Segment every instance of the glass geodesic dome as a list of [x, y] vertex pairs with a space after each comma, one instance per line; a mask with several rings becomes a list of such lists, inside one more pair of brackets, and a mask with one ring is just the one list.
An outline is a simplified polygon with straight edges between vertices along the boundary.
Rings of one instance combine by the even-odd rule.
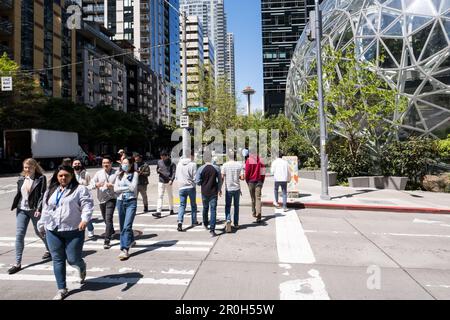
[[[355, 54], [359, 60], [372, 62], [374, 71], [388, 82], [392, 88], [396, 88], [409, 100], [407, 111], [401, 115], [403, 133], [406, 132], [435, 137], [446, 137], [450, 132], [450, 0], [325, 0], [321, 6], [323, 13], [323, 45], [329, 44], [332, 48], [343, 49], [352, 44], [356, 47]], [[299, 100], [299, 93], [305, 83], [314, 74], [311, 65], [316, 56], [315, 43], [307, 40], [308, 25], [300, 38], [293, 56], [288, 77], [286, 96], [286, 114], [294, 119], [310, 106]], [[384, 56], [384, 62], [379, 58]]]

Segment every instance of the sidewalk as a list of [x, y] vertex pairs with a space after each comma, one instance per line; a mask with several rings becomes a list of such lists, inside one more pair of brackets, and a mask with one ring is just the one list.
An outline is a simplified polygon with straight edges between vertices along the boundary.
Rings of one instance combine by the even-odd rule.
[[[296, 208], [311, 208], [355, 210], [402, 212], [440, 214], [450, 214], [450, 194], [444, 193], [437, 193], [418, 191], [408, 191], [382, 190], [367, 188], [354, 188], [338, 186], [328, 188], [332, 199], [329, 201], [320, 200], [321, 188], [321, 182], [316, 180], [300, 179], [299, 186], [300, 198], [288, 198], [288, 206]], [[267, 177], [263, 190], [263, 202], [265, 206], [273, 206], [273, 190], [274, 182], [272, 177]], [[279, 202], [282, 201], [280, 191], [280, 197]]]

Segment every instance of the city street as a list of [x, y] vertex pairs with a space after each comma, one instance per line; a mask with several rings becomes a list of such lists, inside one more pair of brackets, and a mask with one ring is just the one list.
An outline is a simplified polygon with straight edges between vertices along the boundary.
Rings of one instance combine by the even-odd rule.
[[[450, 299], [450, 216], [380, 212], [341, 211], [310, 209], [285, 212], [268, 207], [263, 209], [263, 225], [253, 223], [247, 191], [244, 195], [239, 231], [228, 234], [223, 233], [224, 199], [220, 199], [218, 237], [212, 238], [202, 225], [190, 229], [190, 214], [185, 219], [186, 232], [176, 232], [176, 216], [168, 216], [167, 210], [161, 219], [152, 218], [151, 213], [143, 214], [141, 200], [134, 226], [138, 244], [131, 251], [131, 259], [121, 263], [117, 257], [119, 253], [117, 239], [110, 250], [104, 250], [101, 235], [105, 230], [96, 200], [95, 223], [96, 240], [86, 240], [84, 254], [88, 266], [87, 281], [80, 290], [74, 268], [68, 270], [70, 296], [66, 299], [89, 300], [116, 299], [230, 300], [327, 299]], [[36, 236], [30, 223], [28, 230], [22, 272], [9, 276], [6, 271], [14, 261], [15, 214], [9, 210], [15, 191], [15, 178], [0, 178], [0, 288], [0, 300], [33, 299], [51, 299], [57, 291], [51, 261], [40, 261], [45, 247]], [[156, 176], [152, 174], [148, 193], [152, 210], [156, 203]], [[119, 223], [116, 212], [115, 222]], [[271, 193], [267, 188], [263, 193]]]

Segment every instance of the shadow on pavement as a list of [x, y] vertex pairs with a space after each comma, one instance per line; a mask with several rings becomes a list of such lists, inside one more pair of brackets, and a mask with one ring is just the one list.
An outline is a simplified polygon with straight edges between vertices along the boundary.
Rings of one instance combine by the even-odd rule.
[[346, 198], [350, 198], [354, 196], [365, 194], [377, 191], [378, 190], [370, 189], [361, 189], [363, 190], [358, 190], [359, 192], [351, 194], [341, 195], [343, 196], [332, 197], [332, 200], [337, 199]]
[[140, 249], [142, 249], [137, 251], [131, 252], [130, 257], [131, 258], [147, 252], [153, 251], [159, 248], [164, 247], [169, 247], [173, 246], [177, 244], [178, 240], [169, 240], [167, 241], [161, 241], [151, 245], [139, 245], [139, 243], [138, 243], [132, 248], [135, 250]]
[[[249, 228], [261, 227], [262, 226], [267, 226], [268, 224], [267, 222], [272, 219], [276, 218], [279, 215], [275, 214], [274, 215], [264, 216], [262, 218], [260, 223], [252, 222], [254, 223], [241, 225], [239, 226], [239, 230], [243, 230]], [[235, 230], [234, 232], [236, 232]]]
[[143, 274], [136, 272], [127, 273], [112, 275], [108, 275], [90, 279], [86, 280], [84, 284], [80, 288], [69, 291], [69, 296], [85, 291], [96, 291], [105, 290], [117, 286], [121, 285], [126, 284], [126, 287], [121, 290], [123, 292], [128, 290], [138, 283], [139, 280], [143, 278]]

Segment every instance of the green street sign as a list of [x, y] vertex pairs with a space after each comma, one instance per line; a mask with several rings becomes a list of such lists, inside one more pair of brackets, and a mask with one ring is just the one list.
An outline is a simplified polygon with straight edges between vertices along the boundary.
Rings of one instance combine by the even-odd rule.
[[188, 107], [188, 112], [193, 113], [203, 113], [208, 111], [209, 109], [206, 107], [190, 107], [189, 109]]

